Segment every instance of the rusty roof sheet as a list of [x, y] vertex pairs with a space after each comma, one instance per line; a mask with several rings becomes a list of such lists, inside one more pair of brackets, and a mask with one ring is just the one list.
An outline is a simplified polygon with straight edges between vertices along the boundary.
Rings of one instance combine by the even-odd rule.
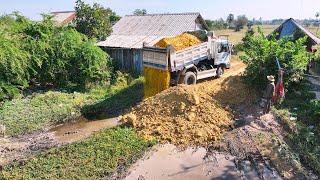
[[147, 42], [150, 46], [156, 43], [155, 40], [159, 40], [165, 37], [170, 37], [175, 36], [188, 31], [193, 31], [197, 29], [196, 22], [202, 26], [202, 29], [208, 29], [207, 25], [199, 13], [180, 13], [178, 14], [149, 14], [141, 16], [133, 15], [125, 16], [118, 22], [113, 26], [113, 31], [111, 35], [105, 41], [97, 43], [100, 46], [114, 47], [131, 48], [142, 48], [143, 42]]
[[73, 19], [74, 21], [75, 15], [75, 11], [62, 11], [60, 12], [52, 12], [53, 16], [53, 19], [52, 20], [58, 25], [63, 25], [68, 23], [72, 21]]

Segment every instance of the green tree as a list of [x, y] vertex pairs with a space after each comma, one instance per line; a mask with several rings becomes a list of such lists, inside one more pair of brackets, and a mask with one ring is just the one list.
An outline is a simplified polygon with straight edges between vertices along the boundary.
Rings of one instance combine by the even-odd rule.
[[30, 63], [29, 59], [30, 55], [29, 52], [24, 49], [23, 36], [22, 32], [30, 21], [16, 12], [11, 15], [5, 15], [0, 17], [0, 101], [4, 99], [10, 99], [20, 94], [20, 90], [21, 90], [28, 86], [28, 84], [30, 77], [29, 71], [30, 67]]
[[244, 26], [248, 24], [248, 19], [245, 15], [242, 15], [238, 16], [234, 23], [235, 23], [235, 31], [241, 31], [239, 30], [243, 29]]
[[227, 22], [229, 26], [233, 23], [235, 19], [233, 14], [229, 14], [226, 21], [227, 21]]
[[96, 3], [94, 3], [92, 7], [88, 4], [86, 4], [81, 0], [77, 0], [76, 3], [75, 9], [76, 13], [76, 19], [75, 21], [76, 25], [76, 29], [80, 32], [86, 35], [90, 38], [96, 38], [99, 40], [104, 40], [112, 31], [112, 24], [113, 24], [121, 18], [114, 13], [110, 8], [105, 8], [100, 5]]
[[285, 86], [288, 88], [303, 79], [304, 72], [308, 63], [310, 57], [305, 48], [306, 38], [301, 38], [293, 42], [289, 37], [278, 40], [275, 39], [275, 35], [269, 38], [265, 37], [260, 28], [259, 28], [257, 36], [250, 32], [247, 33], [244, 39], [243, 46], [244, 55], [240, 57], [247, 65], [244, 78], [249, 84], [259, 89], [263, 89], [267, 82], [266, 75], [277, 75], [278, 68], [276, 64], [276, 58], [278, 58], [282, 67], [284, 68], [286, 73], [284, 79]]
[[33, 22], [18, 14], [12, 15], [0, 16], [0, 101], [6, 99], [10, 99], [19, 94], [23, 89], [28, 88], [31, 79], [43, 85], [50, 84], [54, 85], [55, 87], [84, 89], [91, 85], [98, 84], [105, 84], [110, 82], [111, 73], [113, 72], [108, 55], [96, 45], [95, 41], [87, 38], [85, 35], [80, 33], [70, 26], [64, 27], [55, 27], [52, 21], [52, 16], [44, 15], [42, 21]]
[[205, 20], [207, 25], [208, 25], [209, 29], [211, 30], [215, 30], [226, 29], [228, 25], [221, 17], [220, 19], [216, 20]]
[[36, 23], [31, 23], [25, 31], [26, 47], [27, 51], [30, 52], [33, 72], [32, 75], [42, 84], [50, 83], [59, 87], [68, 87], [85, 88], [88, 84], [98, 82], [106, 82], [110, 76], [111, 69], [108, 66], [108, 56], [100, 48], [96, 46], [94, 41], [90, 40], [84, 35], [69, 27], [55, 27], [50, 16], [44, 16], [44, 20]]
[[147, 10], [145, 9], [138, 9], [134, 10], [133, 14], [136, 15], [146, 15], [147, 14]]

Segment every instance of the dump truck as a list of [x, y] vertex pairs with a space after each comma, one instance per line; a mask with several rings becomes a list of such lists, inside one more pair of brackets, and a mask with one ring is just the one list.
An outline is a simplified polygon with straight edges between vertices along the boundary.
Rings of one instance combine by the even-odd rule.
[[170, 72], [170, 84], [173, 85], [181, 84], [181, 83], [189, 85], [194, 84], [199, 80], [211, 77], [220, 77], [224, 72], [224, 70], [230, 68], [230, 62], [232, 45], [229, 43], [228, 38], [219, 37], [215, 38], [212, 32], [207, 33], [207, 41], [181, 50], [176, 51], [171, 45], [165, 48], [152, 47], [144, 43], [143, 48], [143, 66], [146, 67]]

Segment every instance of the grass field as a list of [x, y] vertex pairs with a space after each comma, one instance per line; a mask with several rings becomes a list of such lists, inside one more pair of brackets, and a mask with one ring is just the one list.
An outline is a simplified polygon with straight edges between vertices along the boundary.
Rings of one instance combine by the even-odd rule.
[[154, 142], [147, 142], [138, 137], [132, 128], [118, 127], [119, 128], [110, 129], [102, 131], [84, 141], [72, 144], [59, 148], [55, 148], [34, 157], [23, 162], [14, 163], [13, 165], [5, 166], [0, 175], [0, 179], [101, 179], [106, 178], [116, 172], [128, 166], [141, 156], [146, 149], [154, 144]]
[[[135, 99], [137, 102], [143, 94], [143, 78], [139, 78], [134, 81], [131, 76], [127, 77], [124, 75], [119, 75], [116, 81], [113, 85], [105, 87], [98, 87], [88, 92], [78, 93], [71, 93], [56, 91], [51, 91], [40, 93], [34, 93], [27, 97], [5, 102], [1, 108], [0, 106], [0, 124], [4, 124], [6, 127], [6, 135], [11, 136], [15, 136], [33, 132], [36, 131], [41, 130], [49, 126], [54, 125], [72, 120], [84, 114], [85, 109], [90, 110], [91, 114], [95, 114], [95, 112], [107, 110], [105, 112], [118, 111], [130, 107]], [[130, 93], [123, 93], [127, 91], [131, 89]], [[101, 106], [97, 106], [96, 104], [101, 104]], [[124, 101], [126, 103], [119, 104]], [[94, 108], [87, 108], [92, 106]]]
[[[219, 30], [214, 31], [217, 36], [222, 35], [227, 35], [229, 36], [229, 40], [234, 44], [238, 44], [242, 39], [245, 36], [245, 32], [247, 31], [247, 28], [245, 28], [238, 32], [235, 32], [235, 31], [231, 29], [227, 29]], [[265, 25], [261, 26], [256, 26], [253, 27], [256, 33], [258, 27], [260, 27], [262, 31], [265, 35], [267, 35], [273, 32], [278, 26], [276, 25]], [[308, 29], [313, 33], [316, 34], [317, 32], [317, 27], [314, 27], [312, 26], [307, 28]]]

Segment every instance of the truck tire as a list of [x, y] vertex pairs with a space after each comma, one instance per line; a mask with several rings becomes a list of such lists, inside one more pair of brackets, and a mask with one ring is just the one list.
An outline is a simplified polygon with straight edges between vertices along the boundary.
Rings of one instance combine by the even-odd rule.
[[189, 85], [197, 84], [196, 83], [197, 79], [195, 73], [191, 72], [187, 72], [184, 77], [184, 84]]
[[222, 67], [218, 67], [216, 74], [217, 74], [216, 77], [220, 78], [224, 73], [224, 68]]

